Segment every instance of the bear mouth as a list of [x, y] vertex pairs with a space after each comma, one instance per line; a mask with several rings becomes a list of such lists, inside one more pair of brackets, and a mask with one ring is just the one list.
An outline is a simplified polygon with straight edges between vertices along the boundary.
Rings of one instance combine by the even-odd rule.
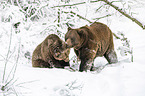
[[69, 62], [69, 58], [67, 56], [64, 60], [65, 62]]
[[79, 44], [79, 43], [74, 44], [70, 43], [72, 44], [67, 44], [67, 48], [72, 48], [80, 45]]

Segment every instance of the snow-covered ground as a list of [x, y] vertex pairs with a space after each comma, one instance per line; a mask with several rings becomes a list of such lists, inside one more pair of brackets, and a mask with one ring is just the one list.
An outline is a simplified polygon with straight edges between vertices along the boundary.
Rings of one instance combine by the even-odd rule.
[[[112, 19], [108, 25], [113, 32], [116, 33], [121, 32], [125, 34], [125, 37], [130, 40], [130, 45], [133, 49], [133, 62], [130, 62], [130, 56], [122, 57], [119, 50], [117, 49], [120, 45], [120, 41], [114, 38], [115, 48], [117, 52], [118, 58], [120, 62], [116, 64], [111, 66], [109, 65], [107, 66], [99, 72], [79, 72], [77, 71], [73, 72], [66, 69], [59, 69], [55, 68], [51, 69], [45, 68], [33, 68], [31, 62], [31, 56], [33, 51], [38, 44], [44, 40], [47, 35], [43, 34], [39, 35], [40, 32], [47, 28], [47, 25], [42, 25], [40, 22], [33, 24], [30, 23], [31, 27], [29, 30], [23, 30], [23, 26], [20, 26], [20, 33], [16, 34], [11, 22], [6, 23], [2, 22], [0, 24], [0, 64], [0, 88], [5, 85], [5, 81], [12, 81], [8, 85], [5, 90], [5, 94], [10, 94], [6, 96], [145, 96], [145, 81], [144, 83], [145, 77], [145, 30], [141, 29], [138, 25], [134, 23], [130, 20], [124, 17], [119, 20], [117, 16], [113, 16], [108, 19]], [[99, 57], [95, 59], [95, 65], [100, 66], [106, 64], [107, 62], [103, 57]], [[4, 67], [8, 60], [6, 69], [4, 83], [3, 80]], [[75, 55], [71, 49], [70, 58], [71, 58]], [[142, 14], [138, 14], [136, 18], [143, 18]], [[100, 22], [107, 24], [106, 18], [105, 20], [100, 20]], [[2, 90], [0, 90], [0, 96], [4, 96]], [[22, 53], [28, 53], [30, 52], [30, 59], [28, 59], [29, 55]], [[11, 69], [16, 66], [16, 71]], [[11, 44], [10, 51], [7, 50]], [[25, 28], [26, 27], [30, 26], [28, 25], [25, 24]], [[10, 92], [14, 92], [16, 94], [11, 94]], [[67, 30], [67, 27], [63, 29]], [[141, 12], [139, 13], [143, 13], [142, 9]], [[14, 78], [12, 77], [14, 73]], [[10, 40], [11, 37], [11, 42]], [[8, 54], [8, 59], [7, 57]], [[17, 62], [18, 59], [18, 64]]]

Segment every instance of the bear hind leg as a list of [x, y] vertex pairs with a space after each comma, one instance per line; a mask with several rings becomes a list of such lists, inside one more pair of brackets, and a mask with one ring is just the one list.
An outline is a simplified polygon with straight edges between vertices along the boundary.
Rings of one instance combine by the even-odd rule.
[[113, 50], [112, 49], [109, 53], [105, 53], [104, 57], [106, 58], [109, 64], [116, 63], [118, 62], [117, 56], [115, 51]]

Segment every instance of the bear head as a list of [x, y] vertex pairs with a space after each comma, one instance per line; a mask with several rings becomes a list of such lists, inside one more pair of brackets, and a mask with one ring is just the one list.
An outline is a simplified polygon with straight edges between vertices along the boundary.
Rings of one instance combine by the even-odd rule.
[[54, 42], [50, 39], [48, 39], [48, 42], [52, 42], [48, 44], [51, 44], [48, 46], [52, 47], [49, 49], [51, 49], [51, 53], [56, 60], [64, 60], [65, 62], [69, 62], [69, 58], [70, 48], [68, 48], [66, 43], [60, 39], [55, 40]]
[[76, 47], [80, 45], [80, 43], [81, 39], [79, 34], [79, 30], [75, 29], [71, 29], [69, 26], [68, 31], [65, 35], [65, 40], [69, 48]]
[[69, 27], [68, 30], [68, 31], [65, 35], [65, 39], [66, 43], [68, 46], [68, 48], [75, 48], [77, 51], [82, 45], [83, 47], [84, 43], [88, 40], [87, 37], [88, 39], [87, 35], [86, 30], [80, 29], [73, 29]]

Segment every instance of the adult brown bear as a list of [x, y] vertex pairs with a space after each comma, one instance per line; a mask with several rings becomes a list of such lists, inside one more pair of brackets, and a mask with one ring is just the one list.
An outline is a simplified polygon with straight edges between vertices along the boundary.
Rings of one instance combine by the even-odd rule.
[[34, 67], [38, 67], [53, 68], [53, 67], [60, 68], [64, 68], [65, 66], [69, 66], [69, 54], [70, 50], [71, 49], [67, 48], [67, 46], [64, 41], [61, 40], [57, 35], [53, 34], [52, 34], [48, 36], [42, 43], [37, 46], [33, 53], [32, 58], [32, 66]]
[[92, 65], [94, 58], [95, 58], [99, 56], [104, 56], [110, 64], [118, 62], [116, 52], [114, 51], [113, 36], [113, 35], [110, 29], [104, 24], [97, 22], [95, 22], [89, 26], [85, 26], [77, 29], [73, 29], [69, 27], [68, 30], [68, 31], [65, 35], [65, 40], [68, 45], [69, 48], [71, 48], [73, 47], [76, 54], [81, 61], [81, 62], [80, 66], [79, 71], [82, 71], [93, 70], [93, 63]]

